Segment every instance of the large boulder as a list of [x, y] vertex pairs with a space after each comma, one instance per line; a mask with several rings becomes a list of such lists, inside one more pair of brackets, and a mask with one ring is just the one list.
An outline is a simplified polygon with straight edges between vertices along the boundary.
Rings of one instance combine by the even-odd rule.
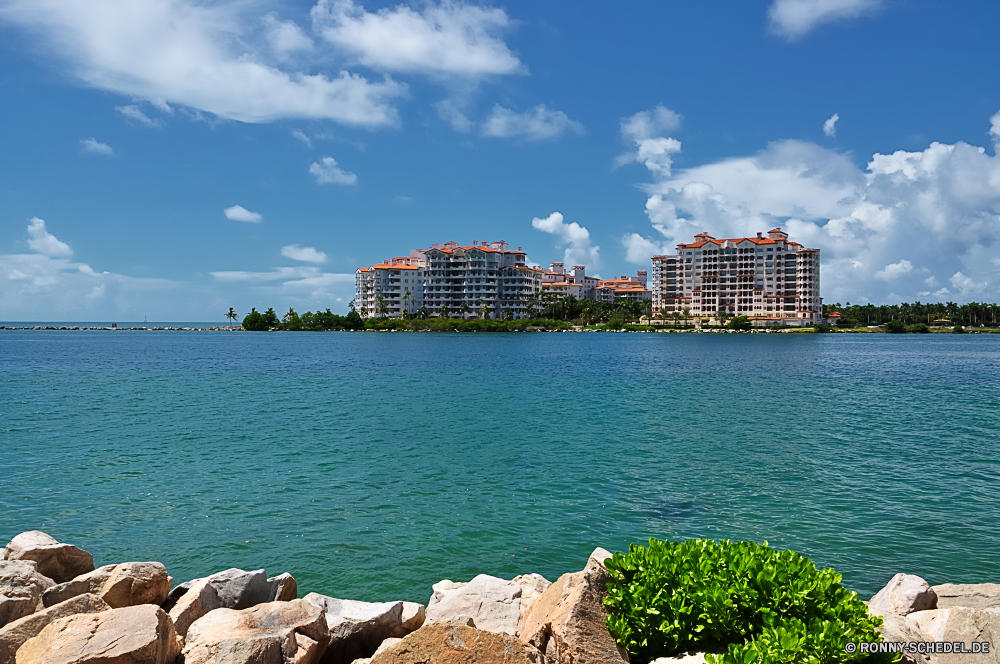
[[1000, 607], [1000, 584], [987, 583], [983, 584], [950, 584], [934, 585], [932, 589], [937, 597], [937, 608], [941, 609], [957, 607], [959, 606], [979, 609]]
[[465, 582], [455, 582], [446, 579], [432, 585], [432, 595], [428, 603], [428, 608], [440, 601], [448, 594], [453, 591], [462, 588], [468, 584]]
[[297, 598], [298, 592], [297, 587], [297, 583], [290, 573], [283, 573], [275, 577], [266, 579], [268, 586], [268, 601], [290, 601]]
[[[917, 614], [910, 614], [905, 616], [890, 612], [882, 616], [883, 623], [879, 630], [882, 636], [883, 641], [890, 642], [928, 642], [932, 640], [930, 636], [922, 632], [913, 617]], [[929, 654], [921, 653], [915, 653], [903, 652], [900, 664], [928, 664], [932, 661]]]
[[17, 650], [15, 664], [173, 664], [179, 654], [181, 641], [177, 636], [169, 617], [157, 606], [147, 604], [93, 613], [79, 614], [59, 619], [49, 624], [36, 636], [30, 639]]
[[402, 601], [401, 624], [391, 633], [391, 638], [401, 638], [418, 629], [424, 624], [426, 617], [426, 608], [422, 605], [418, 603]]
[[1000, 664], [1000, 648], [995, 647], [1000, 641], [1000, 608], [977, 609], [964, 607], [916, 611], [908, 616], [922, 633], [928, 635], [930, 639], [943, 645], [947, 643], [963, 643], [965, 648], [972, 649], [974, 643], [989, 643], [989, 653], [972, 654], [960, 653], [934, 653], [929, 661], [935, 664], [962, 664], [972, 661], [983, 664]]
[[869, 611], [874, 614], [883, 616], [889, 613], [894, 613], [898, 615], [907, 615], [916, 611], [933, 609], [937, 607], [937, 596], [924, 579], [918, 576], [899, 573], [894, 576], [885, 587], [874, 596], [869, 603]]
[[608, 664], [629, 662], [627, 653], [618, 646], [605, 624], [607, 613], [602, 603], [610, 576], [604, 564], [611, 554], [602, 548], [593, 552], [583, 572], [565, 574], [550, 586], [529, 608], [519, 636], [534, 661], [540, 664]]
[[72, 545], [61, 543], [41, 531], [29, 531], [18, 535], [9, 542], [4, 551], [4, 559], [35, 561], [39, 573], [51, 579], [56, 583], [63, 583], [95, 569], [92, 555], [87, 552]]
[[[271, 601], [272, 588], [264, 570], [244, 571], [234, 567], [205, 577], [215, 589], [224, 608], [240, 610]], [[168, 613], [186, 592], [202, 579], [195, 579], [179, 585], [171, 591], [162, 606]]]
[[170, 609], [169, 615], [175, 626], [177, 633], [185, 638], [190, 625], [210, 612], [216, 609], [223, 608], [221, 600], [215, 588], [208, 579], [202, 579], [193, 585]]
[[526, 651], [517, 639], [505, 633], [489, 632], [466, 626], [443, 623], [424, 624], [424, 626], [378, 654], [371, 659], [371, 664], [530, 664]]
[[0, 561], [0, 627], [35, 612], [44, 606], [42, 600], [44, 592], [55, 584], [51, 579], [39, 573], [35, 562], [28, 560], [18, 560], [14, 561]]
[[184, 664], [314, 664], [319, 661], [329, 642], [330, 636], [323, 611], [318, 607], [303, 600], [295, 600], [287, 602], [272, 602], [260, 604], [244, 610], [221, 608], [210, 612], [189, 626], [183, 655]]
[[46, 607], [53, 606], [76, 596], [87, 593], [99, 596], [112, 608], [121, 608], [143, 604], [161, 605], [168, 595], [172, 581], [164, 566], [158, 562], [131, 562], [105, 566], [65, 583], [59, 584], [45, 591], [43, 600]]
[[325, 664], [348, 664], [356, 659], [370, 657], [385, 639], [399, 633], [402, 627], [403, 602], [372, 603], [334, 598], [314, 593], [308, 593], [303, 600], [323, 609], [331, 636], [331, 642], [325, 658]]
[[40, 633], [46, 626], [60, 619], [79, 614], [97, 613], [111, 608], [101, 599], [95, 595], [89, 594], [83, 594], [49, 608], [44, 609], [8, 624], [0, 629], [0, 664], [14, 664], [17, 650], [26, 642]]
[[438, 601], [427, 608], [426, 615], [426, 623], [449, 622], [458, 617], [467, 616], [473, 618], [478, 629], [488, 631], [517, 635], [522, 613], [521, 606], [522, 586], [511, 581], [481, 574], [462, 587], [449, 591]]

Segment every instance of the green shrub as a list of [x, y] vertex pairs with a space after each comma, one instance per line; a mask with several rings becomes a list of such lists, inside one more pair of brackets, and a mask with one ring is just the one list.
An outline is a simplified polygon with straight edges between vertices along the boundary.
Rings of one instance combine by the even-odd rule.
[[832, 331], [834, 327], [824, 324], [818, 323], [813, 325], [814, 331], [822, 333], [827, 333]]
[[909, 333], [930, 333], [930, 329], [926, 324], [922, 323], [918, 323], [907, 326], [906, 331]]
[[629, 653], [632, 661], [640, 664], [688, 650], [729, 652], [709, 657], [710, 664], [768, 664], [788, 662], [811, 662], [822, 664], [848, 662], [893, 662], [896, 655], [847, 654], [843, 648], [848, 641], [879, 641], [880, 618], [871, 617], [857, 595], [840, 586], [841, 576], [831, 569], [818, 570], [808, 559], [790, 550], [776, 550], [751, 542], [692, 540], [680, 543], [650, 539], [648, 548], [633, 544], [627, 554], [617, 553], [605, 563], [611, 575], [604, 602], [610, 614], [606, 622], [613, 636]]
[[752, 329], [752, 323], [748, 317], [744, 315], [737, 315], [725, 326], [730, 329], [747, 331]]
[[959, 334], [963, 334], [967, 333], [967, 330], [961, 325], [955, 325], [952, 331], [952, 333]]
[[894, 319], [884, 324], [883, 327], [887, 333], [906, 333], [906, 326], [902, 321]]

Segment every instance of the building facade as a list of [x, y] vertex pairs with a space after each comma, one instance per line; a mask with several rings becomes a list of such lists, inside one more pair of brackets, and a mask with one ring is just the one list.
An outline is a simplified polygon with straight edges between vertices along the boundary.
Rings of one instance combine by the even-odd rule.
[[823, 322], [822, 303], [820, 296], [820, 250], [806, 248], [792, 240], [779, 227], [753, 237], [717, 240], [706, 233], [695, 235], [694, 242], [678, 244], [676, 256], [653, 256], [653, 311], [664, 315], [687, 311], [690, 318], [716, 322], [721, 312], [732, 316], [745, 315], [759, 325], [809, 326]]
[[397, 257], [356, 271], [356, 280], [355, 309], [364, 316], [378, 317], [380, 302], [385, 304], [385, 316], [401, 318], [404, 312], [409, 315], [418, 311], [423, 306], [425, 269], [426, 263], [421, 257]]

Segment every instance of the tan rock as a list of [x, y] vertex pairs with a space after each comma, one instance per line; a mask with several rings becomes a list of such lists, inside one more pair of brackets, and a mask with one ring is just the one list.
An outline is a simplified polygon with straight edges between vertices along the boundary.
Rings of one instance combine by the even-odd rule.
[[267, 578], [269, 601], [290, 601], [297, 598], [298, 594], [297, 583], [293, 577], [288, 573], [283, 573], [275, 577]]
[[885, 615], [889, 613], [904, 615], [917, 611], [933, 609], [937, 607], [937, 598], [935, 593], [924, 579], [918, 576], [899, 573], [894, 576], [885, 587], [876, 594], [869, 602], [869, 611], [877, 615]]
[[260, 604], [244, 610], [221, 608], [211, 611], [188, 627], [186, 645], [183, 651], [184, 664], [315, 664], [324, 653], [330, 638], [325, 616], [320, 608], [302, 599], [288, 602], [273, 602]]
[[995, 647], [1000, 641], [1000, 608], [975, 609], [966, 607], [951, 607], [953, 608], [919, 611], [907, 616], [916, 624], [918, 629], [937, 643], [963, 643], [966, 648], [971, 648], [973, 642], [989, 642], [991, 651], [987, 654], [934, 653], [929, 660], [934, 664], [964, 664], [973, 661], [980, 664], [1000, 664], [1000, 648]]
[[440, 601], [449, 593], [463, 587], [468, 584], [464, 582], [455, 582], [446, 579], [432, 585], [432, 594], [427, 606], [429, 607]]
[[63, 618], [79, 614], [95, 613], [110, 610], [109, 606], [96, 595], [85, 594], [73, 598], [67, 601], [39, 611], [8, 624], [0, 629], [0, 664], [14, 664], [17, 650], [26, 642], [37, 635], [49, 624]]
[[523, 591], [521, 586], [513, 582], [483, 574], [477, 576], [466, 585], [446, 593], [441, 600], [429, 606], [426, 611], [426, 623], [448, 622], [458, 616], [468, 616], [473, 618], [478, 629], [516, 635], [521, 621], [521, 598]]
[[87, 552], [72, 545], [61, 543], [41, 531], [29, 531], [18, 535], [9, 542], [4, 551], [5, 560], [28, 560], [36, 562], [38, 572], [58, 583], [68, 581], [80, 575], [94, 570], [93, 556]]
[[603, 561], [612, 556], [605, 549], [597, 549], [591, 556], [584, 571], [565, 574], [550, 586], [529, 608], [519, 638], [526, 646], [534, 661], [544, 664], [608, 664], [629, 662], [627, 653], [618, 646], [605, 624], [607, 614], [602, 602], [606, 593], [605, 586], [610, 578]]
[[426, 608], [422, 605], [418, 603], [402, 601], [401, 623], [392, 633], [390, 638], [401, 638], [421, 627], [424, 624], [426, 616]]
[[86, 593], [98, 595], [113, 608], [121, 608], [143, 604], [163, 604], [169, 592], [172, 581], [163, 565], [157, 562], [132, 562], [102, 567], [65, 583], [59, 584], [47, 590], [44, 595], [45, 606], [52, 606], [75, 596]]
[[552, 583], [540, 575], [534, 573], [526, 575], [520, 575], [512, 579], [512, 583], [519, 585], [522, 589], [520, 605], [520, 613], [519, 628], [523, 621], [525, 616], [532, 603], [539, 597]]
[[489, 632], [465, 626], [459, 626], [441, 623], [425, 625], [372, 658], [371, 664], [530, 664], [523, 646], [516, 638], [504, 633]]
[[16, 664], [174, 664], [180, 650], [180, 641], [167, 614], [158, 607], [147, 604], [88, 614], [81, 614], [59, 619], [49, 624], [35, 637], [27, 641], [16, 653]]
[[384, 640], [401, 630], [403, 602], [395, 602], [373, 603], [340, 599], [309, 592], [303, 599], [321, 608], [324, 612], [331, 636], [331, 642], [324, 664], [348, 664], [356, 659], [369, 657]]
[[[883, 617], [883, 625], [879, 630], [885, 642], [927, 642], [932, 640], [930, 636], [922, 632], [913, 617], [916, 613], [905, 616], [893, 613], [888, 613]], [[929, 655], [920, 653], [903, 653], [901, 661], [902, 664], [928, 664], [932, 661]]]
[[[248, 571], [232, 568], [204, 577], [211, 582], [222, 602], [224, 608], [241, 610], [272, 601], [272, 588], [263, 569]], [[193, 586], [203, 579], [195, 579], [178, 585], [169, 594], [163, 605], [164, 610], [169, 612], [177, 601]]]
[[169, 611], [169, 615], [174, 624], [177, 633], [182, 637], [186, 637], [190, 625], [210, 612], [216, 609], [223, 608], [222, 601], [213, 585], [209, 579], [202, 579], [189, 589], [176, 603]]
[[979, 609], [1000, 607], [1000, 584], [987, 583], [983, 584], [943, 584], [932, 587], [937, 597], [937, 608], [942, 609], [960, 606]]
[[44, 607], [42, 600], [45, 591], [55, 585], [52, 580], [38, 572], [36, 562], [28, 560], [18, 560], [14, 561], [0, 561], [0, 627], [31, 614]]

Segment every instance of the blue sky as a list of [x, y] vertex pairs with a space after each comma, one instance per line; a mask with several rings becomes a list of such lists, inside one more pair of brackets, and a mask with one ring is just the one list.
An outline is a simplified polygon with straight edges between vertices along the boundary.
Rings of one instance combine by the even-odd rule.
[[1000, 300], [1000, 41], [1000, 4], [985, 1], [903, 0], [803, 0], [606, 3], [569, 2], [441, 3], [145, 0], [0, 0], [0, 320], [217, 320], [229, 306], [347, 310], [356, 268], [436, 242], [506, 239], [538, 263], [581, 261], [602, 277], [648, 269], [650, 257], [701, 231], [727, 238], [783, 226], [804, 244], [822, 249], [825, 301]]

